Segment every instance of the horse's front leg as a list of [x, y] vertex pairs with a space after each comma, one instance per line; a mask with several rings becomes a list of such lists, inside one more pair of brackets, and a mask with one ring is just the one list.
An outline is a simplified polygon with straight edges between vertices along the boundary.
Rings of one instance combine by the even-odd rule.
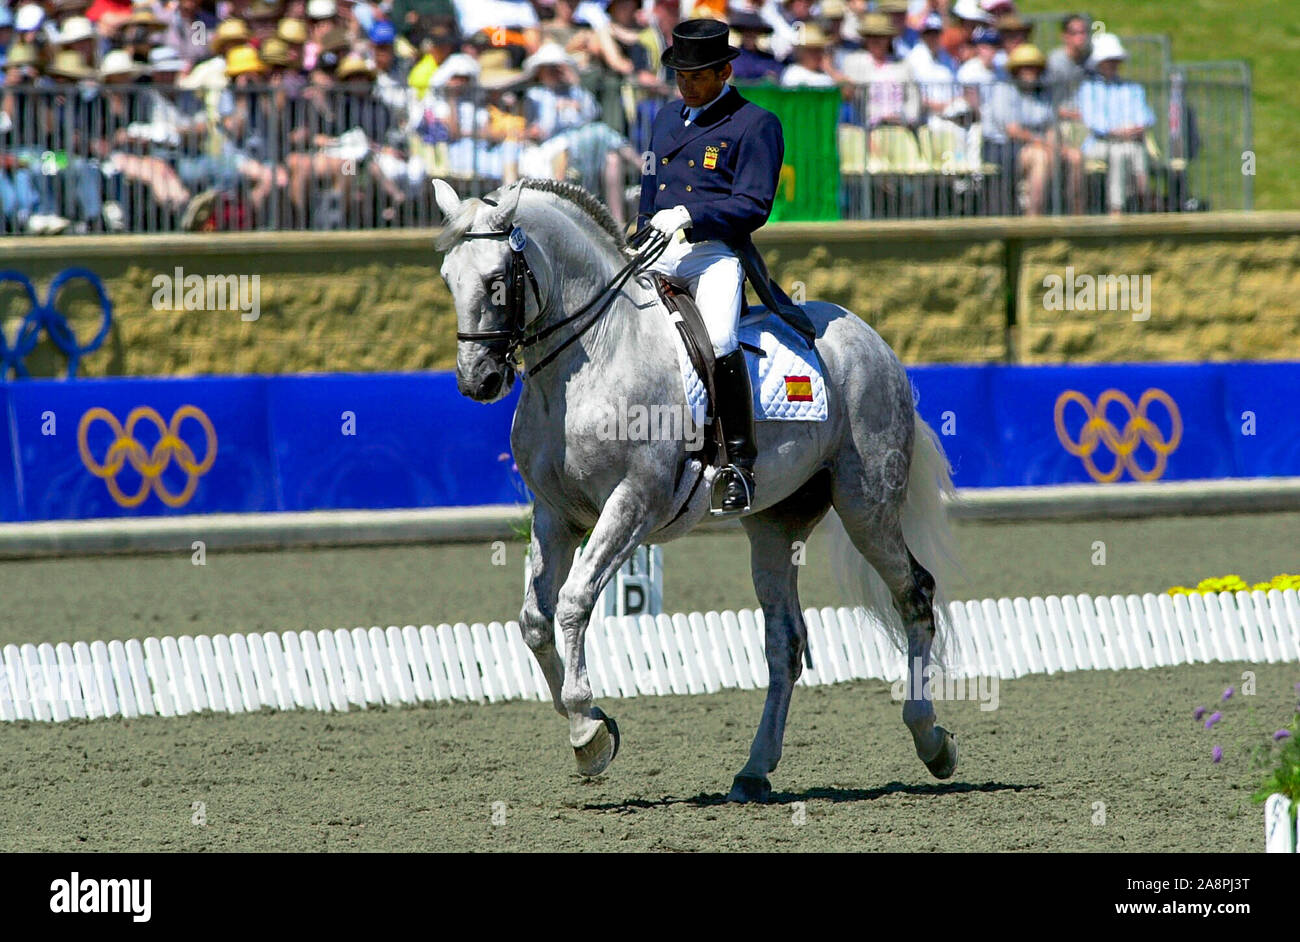
[[585, 665], [585, 634], [594, 605], [600, 593], [649, 530], [645, 500], [625, 486], [619, 486], [606, 502], [586, 546], [560, 591], [555, 617], [565, 644], [565, 669], [561, 700], [570, 720], [570, 743], [574, 749], [580, 773], [592, 777], [603, 771], [613, 759], [618, 747], [618, 728], [600, 709], [592, 706], [592, 694]]
[[524, 602], [520, 617], [520, 628], [524, 640], [536, 659], [546, 679], [556, 710], [563, 716], [569, 716], [560, 697], [564, 680], [564, 666], [557, 651], [554, 621], [559, 592], [572, 566], [575, 551], [581, 539], [581, 534], [562, 521], [546, 504], [538, 500], [534, 505], [530, 543], [529, 568]]

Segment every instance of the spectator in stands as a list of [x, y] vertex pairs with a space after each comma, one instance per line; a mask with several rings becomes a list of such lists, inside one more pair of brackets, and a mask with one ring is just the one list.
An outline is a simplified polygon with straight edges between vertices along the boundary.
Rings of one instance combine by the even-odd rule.
[[[521, 155], [521, 171], [527, 175], [574, 177], [592, 192], [604, 192], [607, 204], [616, 222], [625, 225], [624, 164], [639, 169], [640, 159], [627, 140], [602, 121], [600, 110], [592, 94], [578, 84], [572, 58], [556, 45], [546, 44], [525, 63], [525, 71], [537, 81], [525, 94], [525, 113], [528, 120], [526, 138], [538, 146]], [[538, 168], [536, 172], [524, 169], [526, 161]]]
[[541, 18], [539, 27], [542, 41], [556, 44], [572, 56], [580, 69], [589, 65], [596, 42], [594, 32], [590, 24], [576, 19], [577, 0], [552, 0], [548, 5], [548, 15]]
[[781, 61], [787, 61], [793, 53], [800, 25], [811, 21], [813, 10], [813, 0], [781, 0], [780, 6], [776, 10], [774, 15], [769, 11], [764, 17], [774, 29], [770, 42], [773, 54]]
[[456, 7], [452, 0], [392, 0], [389, 18], [397, 29], [399, 34], [408, 38], [415, 45], [427, 35], [429, 25], [434, 22], [455, 24], [457, 13]]
[[878, 0], [876, 8], [878, 12], [888, 17], [894, 32], [892, 43], [893, 55], [902, 62], [920, 41], [919, 32], [911, 27], [907, 21], [909, 6], [908, 0]]
[[1002, 40], [993, 26], [977, 26], [972, 33], [972, 41], [975, 54], [960, 67], [956, 76], [968, 103], [977, 117], [983, 114], [996, 83], [1008, 80], [1008, 76], [996, 66], [995, 59]]
[[640, 0], [608, 0], [606, 7], [609, 21], [605, 28], [596, 31], [598, 54], [605, 67], [617, 75], [631, 80], [644, 87], [652, 87], [659, 84], [651, 62], [650, 52], [641, 42], [641, 26], [637, 20]]
[[89, 65], [98, 62], [98, 41], [93, 24], [85, 16], [73, 15], [65, 19], [60, 27], [58, 36], [54, 43], [59, 49], [70, 49], [78, 52]]
[[742, 82], [767, 80], [780, 81], [784, 66], [769, 52], [760, 48], [760, 38], [772, 35], [773, 28], [756, 13], [744, 11], [732, 15], [730, 25], [739, 37], [739, 54], [732, 62], [734, 80]]
[[[301, 19], [286, 17], [279, 21], [276, 28], [276, 38], [285, 44], [287, 54], [291, 61], [290, 65], [296, 71], [301, 71], [304, 67], [305, 48], [308, 41], [309, 31], [307, 22]], [[283, 67], [268, 63], [274, 69]]]
[[[896, 32], [891, 20], [882, 14], [870, 13], [861, 18], [858, 28], [859, 38], [865, 49], [845, 55], [843, 73], [846, 81], [857, 87], [865, 86], [866, 104], [865, 124], [873, 129], [882, 125], [914, 125], [919, 117], [919, 96], [906, 68], [891, 55], [892, 45]], [[855, 89], [849, 86], [845, 94], [852, 96]]]
[[963, 31], [969, 36], [973, 33], [974, 29], [980, 26], [990, 27], [994, 25], [995, 20], [993, 16], [982, 9], [976, 0], [957, 0], [951, 7], [950, 16]]
[[1107, 206], [1111, 215], [1119, 215], [1124, 210], [1130, 179], [1139, 202], [1145, 204], [1148, 196], [1147, 155], [1144, 140], [1155, 119], [1141, 85], [1121, 78], [1119, 69], [1128, 55], [1118, 37], [1109, 33], [1102, 33], [1093, 38], [1091, 62], [1099, 75], [1081, 84], [1078, 94], [1078, 105], [1082, 121], [1090, 133], [1083, 145], [1084, 155], [1107, 162]]
[[442, 66], [457, 50], [461, 44], [461, 38], [454, 20], [435, 20], [425, 23], [420, 42], [420, 58], [412, 67], [407, 76], [407, 83], [414, 91], [417, 97], [423, 97], [430, 86], [432, 79]]
[[1070, 14], [1063, 18], [1061, 28], [1061, 45], [1049, 54], [1044, 81], [1051, 91], [1061, 118], [1076, 121], [1080, 120], [1076, 97], [1079, 85], [1094, 74], [1089, 62], [1091, 47], [1091, 23], [1088, 17], [1082, 14]]
[[831, 87], [835, 85], [827, 52], [827, 37], [817, 25], [808, 23], [799, 30], [794, 48], [793, 62], [787, 66], [781, 74], [780, 84], [785, 87]]
[[[1009, 197], [1011, 182], [1022, 181], [1027, 191], [1025, 210], [1028, 215], [1041, 215], [1046, 209], [1050, 185], [1055, 177], [1058, 164], [1065, 163], [1071, 212], [1082, 212], [1082, 158], [1076, 149], [1062, 146], [1056, 129], [1055, 112], [1040, 82], [1047, 60], [1033, 44], [1021, 44], [1010, 57], [1008, 67], [1013, 82], [996, 85], [985, 110], [983, 124], [984, 160], [999, 166], [1003, 182], [1003, 197]], [[1011, 213], [1012, 205], [1005, 199], [1000, 212]]]
[[12, 231], [26, 230], [34, 234], [45, 234], [64, 230], [70, 222], [59, 215], [50, 188], [38, 186], [43, 149], [36, 146], [35, 134], [39, 104], [33, 95], [16, 92], [14, 87], [36, 84], [40, 79], [37, 50], [31, 44], [15, 42], [9, 45], [3, 71], [3, 86], [0, 90], [0, 211], [4, 218], [4, 229]]
[[97, 127], [97, 114], [101, 107], [98, 92], [93, 86], [81, 85], [96, 78], [96, 72], [77, 51], [59, 50], [44, 72], [53, 79], [59, 94], [38, 102], [40, 142], [45, 145], [41, 169], [42, 184], [56, 186], [54, 199], [61, 205], [57, 215], [69, 219], [77, 219], [76, 230], [83, 233], [93, 226], [109, 230], [111, 219], [103, 218], [103, 177], [97, 161], [92, 160], [101, 140], [90, 132]]
[[919, 89], [924, 113], [928, 115], [941, 115], [956, 96], [956, 64], [950, 55], [941, 48], [940, 43], [943, 27], [942, 17], [936, 13], [930, 13], [923, 20], [920, 31], [920, 41], [916, 43], [904, 59], [904, 63]]
[[672, 31], [681, 20], [681, 5], [679, 0], [653, 0], [648, 26], [643, 33], [642, 40], [651, 53], [652, 66], [660, 82], [670, 87], [673, 83], [671, 72], [662, 65], [662, 55], [671, 44]]
[[265, 98], [256, 93], [255, 88], [266, 81], [267, 69], [256, 48], [247, 43], [228, 48], [225, 54], [226, 71], [230, 85], [221, 93], [217, 108], [221, 149], [219, 164], [223, 176], [234, 170], [241, 178], [252, 182], [248, 195], [254, 209], [261, 208], [275, 186], [284, 186], [289, 182], [284, 168], [268, 160], [267, 145], [267, 131], [278, 123], [279, 117], [271, 113]]
[[[819, 5], [818, 23], [828, 37], [828, 52], [831, 68], [837, 73], [841, 70], [844, 56], [860, 48], [856, 41], [856, 25], [849, 36], [845, 31], [848, 14], [848, 8], [843, 0], [823, 0]], [[734, 30], [734, 19], [732, 23]]]
[[174, 6], [169, 7], [162, 16], [167, 28], [160, 38], [162, 43], [174, 50], [189, 67], [210, 55], [209, 38], [215, 31], [218, 25], [217, 16], [210, 10], [205, 8], [200, 0], [177, 0]]
[[0, 5], [0, 68], [3, 68], [7, 58], [7, 51], [13, 40], [13, 18], [11, 10], [5, 5]]
[[1011, 54], [1019, 47], [1029, 42], [1032, 31], [1032, 25], [1015, 14], [1005, 14], [998, 17], [996, 21], [996, 26], [1002, 38], [1002, 48], [998, 54], [996, 61], [998, 66], [1010, 72], [1007, 63]]

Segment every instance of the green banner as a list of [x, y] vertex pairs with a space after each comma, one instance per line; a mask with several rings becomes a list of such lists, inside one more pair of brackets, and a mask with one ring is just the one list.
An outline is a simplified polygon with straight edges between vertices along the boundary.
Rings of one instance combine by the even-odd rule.
[[783, 127], [785, 144], [784, 159], [775, 202], [770, 221], [831, 221], [839, 219], [839, 164], [837, 140], [837, 124], [842, 95], [838, 88], [783, 88], [769, 84], [738, 87], [743, 97], [777, 115]]

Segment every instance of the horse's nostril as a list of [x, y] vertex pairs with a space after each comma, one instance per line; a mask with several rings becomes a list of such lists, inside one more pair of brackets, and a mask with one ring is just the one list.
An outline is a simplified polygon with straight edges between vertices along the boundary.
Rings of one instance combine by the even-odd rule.
[[480, 384], [479, 391], [480, 395], [484, 398], [490, 398], [496, 395], [501, 389], [503, 380], [503, 374], [499, 372], [492, 372], [486, 376]]

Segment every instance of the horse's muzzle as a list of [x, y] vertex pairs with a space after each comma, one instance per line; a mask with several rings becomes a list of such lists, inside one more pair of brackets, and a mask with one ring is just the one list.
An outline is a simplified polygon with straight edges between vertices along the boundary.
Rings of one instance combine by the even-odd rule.
[[457, 370], [457, 380], [458, 388], [462, 395], [479, 402], [493, 402], [503, 397], [513, 387], [514, 371], [508, 364], [499, 364], [486, 357], [479, 361], [472, 370]]

